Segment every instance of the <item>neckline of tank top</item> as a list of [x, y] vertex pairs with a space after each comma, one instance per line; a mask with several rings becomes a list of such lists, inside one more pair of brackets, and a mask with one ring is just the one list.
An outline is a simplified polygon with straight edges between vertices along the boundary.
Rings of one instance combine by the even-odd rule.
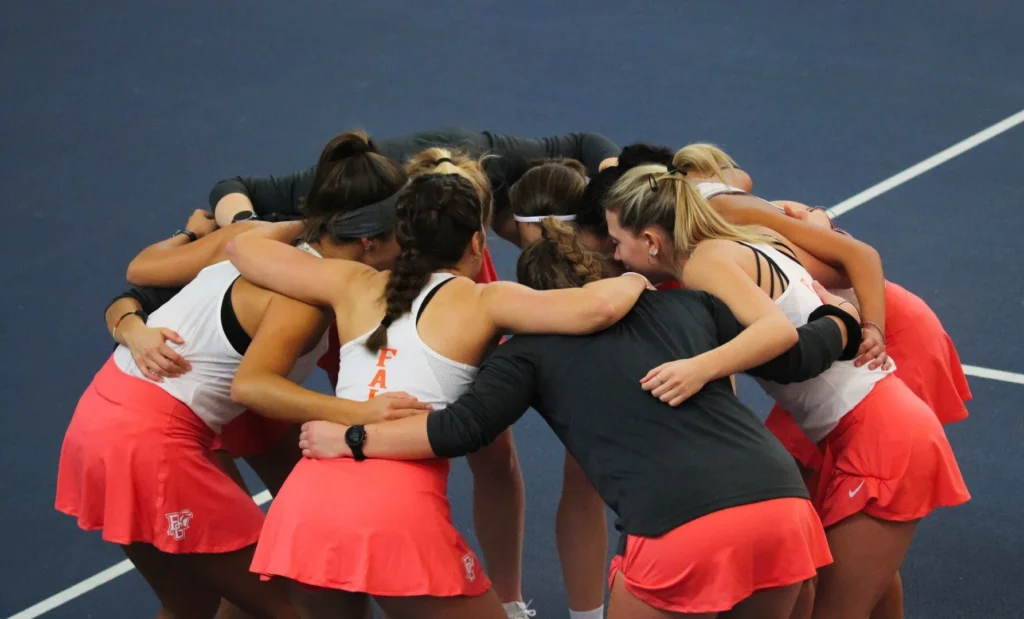
[[[427, 295], [434, 289], [443, 283], [458, 276], [454, 274], [445, 272], [434, 272], [418, 296], [409, 312], [399, 319], [414, 318], [418, 310], [416, 302]], [[466, 370], [477, 371], [479, 367], [454, 360], [434, 350], [423, 341], [414, 322], [414, 332], [424, 352], [446, 363]], [[375, 325], [372, 329], [343, 344], [339, 347], [339, 357], [348, 348], [357, 344], [361, 344], [377, 329]]]
[[[782, 256], [791, 266], [806, 271], [801, 264], [792, 262], [794, 261], [777, 249], [766, 243], [751, 243], [750, 246], [755, 247], [763, 251], [767, 249], [777, 255], [771, 257], [778, 263], [778, 257]], [[789, 280], [785, 290], [772, 302], [777, 305], [781, 304], [787, 297], [794, 288], [794, 277], [779, 265]]]

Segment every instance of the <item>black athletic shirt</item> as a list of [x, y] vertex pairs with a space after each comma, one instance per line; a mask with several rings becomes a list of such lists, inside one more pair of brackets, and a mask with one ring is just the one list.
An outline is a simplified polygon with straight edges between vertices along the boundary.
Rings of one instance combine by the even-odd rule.
[[[659, 364], [702, 354], [737, 336], [744, 329], [724, 303], [707, 293], [682, 290], [645, 292], [631, 311], [613, 327], [589, 336], [519, 335], [504, 343], [484, 362], [470, 389], [449, 406], [428, 415], [428, 436], [434, 453], [445, 458], [470, 453], [489, 443], [533, 406], [577, 461], [606, 504], [618, 514], [617, 529], [629, 534], [655, 538], [703, 515], [734, 506], [783, 497], [809, 497], [792, 458], [752, 411], [745, 407], [733, 393], [728, 378], [713, 381], [675, 409], [642, 390], [639, 380]], [[752, 375], [782, 383], [802, 381], [820, 374], [842, 355], [841, 328], [826, 317], [799, 328], [800, 342], [780, 357], [748, 372]]]
[[[615, 143], [602, 135], [590, 133], [578, 133], [542, 138], [520, 138], [488, 132], [479, 132], [458, 128], [447, 128], [416, 133], [385, 140], [374, 140], [380, 153], [400, 163], [426, 148], [436, 146], [452, 146], [462, 149], [475, 158], [487, 154], [526, 159], [553, 158], [570, 158], [578, 160], [585, 165], [592, 176], [597, 174], [599, 165], [604, 159], [617, 156], [620, 150]], [[284, 176], [238, 176], [220, 181], [212, 188], [208, 202], [212, 208], [225, 196], [234, 193], [244, 194], [249, 198], [257, 215], [264, 219], [273, 214], [287, 219], [298, 217], [300, 200], [307, 195], [312, 184], [316, 166]], [[499, 190], [506, 185], [507, 168], [502, 165], [484, 165], [494, 189]]]

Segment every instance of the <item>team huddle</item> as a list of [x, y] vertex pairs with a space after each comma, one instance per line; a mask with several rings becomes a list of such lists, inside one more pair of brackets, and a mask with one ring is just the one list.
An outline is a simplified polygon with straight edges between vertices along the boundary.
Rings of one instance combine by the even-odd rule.
[[[155, 592], [164, 619], [363, 619], [372, 615], [371, 599], [388, 618], [523, 619], [534, 616], [521, 591], [526, 491], [510, 427], [532, 407], [566, 447], [555, 531], [571, 619], [739, 618], [898, 619], [904, 617], [900, 569], [919, 521], [937, 508], [960, 505], [970, 498], [942, 426], [965, 419], [970, 392], [952, 341], [925, 302], [885, 278], [878, 252], [835, 227], [828, 212], [791, 201], [769, 202], [753, 194], [753, 180], [727, 153], [707, 143], [676, 150], [640, 143], [620, 148], [602, 135], [583, 133], [536, 139], [444, 128], [381, 141], [352, 130], [330, 140], [314, 167], [291, 175], [224, 179], [210, 193], [211, 212], [197, 210], [172, 237], [143, 249], [126, 269], [131, 288], [108, 304], [104, 320], [117, 347], [80, 398], [63, 441], [55, 507], [122, 548]], [[471, 468], [477, 556], [452, 522], [446, 488], [451, 458], [463, 456]], [[487, 247], [488, 230], [520, 248], [515, 283], [497, 279]], [[748, 373], [776, 403], [766, 422], [737, 399], [733, 376]], [[275, 498], [266, 515], [253, 501], [235, 464], [244, 458]], [[333, 396], [302, 387], [317, 365], [329, 375]], [[619, 541], [609, 566], [605, 506], [615, 514]]]

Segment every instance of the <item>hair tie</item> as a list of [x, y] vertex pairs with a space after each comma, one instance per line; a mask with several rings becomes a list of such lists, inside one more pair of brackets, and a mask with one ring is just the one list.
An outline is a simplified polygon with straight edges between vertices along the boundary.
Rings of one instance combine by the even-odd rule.
[[382, 320], [380, 324], [386, 329], [388, 329], [391, 325], [393, 321], [393, 319], [390, 315], [386, 314], [384, 318]]
[[677, 174], [677, 173], [683, 176], [687, 176], [687, 172], [684, 170], [679, 169], [675, 167], [669, 167], [667, 171], [669, 175]]
[[451, 158], [445, 157], [442, 158], [438, 159], [433, 162], [435, 166], [439, 166], [442, 163], [446, 162], [455, 165]]

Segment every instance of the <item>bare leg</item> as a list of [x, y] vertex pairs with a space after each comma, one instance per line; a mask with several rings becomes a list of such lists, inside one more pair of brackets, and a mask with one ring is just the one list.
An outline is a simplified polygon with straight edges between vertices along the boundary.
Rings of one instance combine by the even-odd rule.
[[820, 569], [813, 614], [815, 619], [867, 619], [895, 577], [909, 547], [918, 521], [906, 522], [893, 522], [877, 519], [860, 512], [830, 527], [826, 532], [834, 563]]
[[705, 613], [699, 614], [677, 613], [666, 611], [653, 607], [636, 597], [626, 588], [621, 572], [616, 577], [612, 587], [608, 610], [608, 619], [674, 619], [678, 618], [697, 619], [715, 619], [719, 613]]
[[525, 488], [512, 436], [511, 430], [506, 430], [492, 444], [466, 457], [473, 474], [474, 521], [476, 533], [495, 592], [502, 603], [521, 601], [522, 553], [525, 523]]
[[817, 582], [817, 576], [804, 581], [795, 605], [791, 615], [791, 619], [811, 619], [812, 616]]
[[904, 611], [903, 586], [899, 572], [897, 572], [893, 580], [875, 607], [871, 614], [871, 619], [904, 619]]
[[289, 584], [289, 591], [292, 601], [295, 605], [300, 619], [372, 619], [372, 612], [369, 595], [362, 593], [355, 593], [331, 589], [310, 588], [294, 581]]
[[804, 583], [799, 582], [790, 585], [758, 590], [742, 601], [729, 611], [721, 614], [722, 619], [788, 619], [792, 613]]
[[606, 572], [607, 544], [607, 526], [603, 502], [577, 463], [570, 455], [566, 454], [564, 468], [562, 493], [556, 517], [556, 540], [570, 609], [576, 611], [588, 611], [603, 606]]
[[375, 597], [376, 601], [391, 619], [507, 619], [507, 616], [493, 589], [483, 595], [472, 597], [465, 596], [447, 597]]

